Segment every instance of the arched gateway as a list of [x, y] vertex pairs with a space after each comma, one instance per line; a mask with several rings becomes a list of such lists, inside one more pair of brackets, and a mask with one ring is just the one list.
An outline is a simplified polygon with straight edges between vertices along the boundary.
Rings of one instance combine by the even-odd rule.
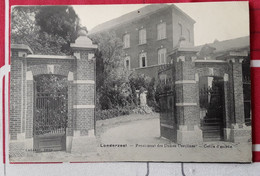
[[[200, 143], [204, 141], [214, 141], [247, 142], [251, 139], [251, 135], [250, 116], [250, 100], [248, 104], [248, 94], [250, 96], [250, 86], [245, 85], [246, 75], [243, 75], [243, 59], [249, 60], [249, 48], [248, 43], [244, 46], [228, 49], [229, 45], [224, 49], [217, 49], [208, 45], [200, 47], [191, 47], [177, 46], [169, 56], [173, 63], [165, 65], [159, 70], [158, 74], [162, 92], [159, 97], [161, 110], [160, 118], [161, 136], [172, 140], [177, 143], [184, 144]], [[249, 63], [245, 66], [249, 68]]]
[[64, 150], [69, 152], [72, 150], [77, 150], [78, 147], [84, 147], [84, 143], [88, 143], [89, 139], [94, 137], [94, 119], [95, 97], [95, 66], [94, 53], [97, 46], [92, 44], [92, 42], [86, 35], [86, 31], [81, 31], [77, 40], [71, 46], [74, 52], [73, 56], [41, 55], [34, 55], [32, 51], [28, 46], [20, 44], [15, 44], [11, 45], [11, 62], [10, 121], [10, 148], [18, 146], [21, 149], [36, 151], [43, 151]]

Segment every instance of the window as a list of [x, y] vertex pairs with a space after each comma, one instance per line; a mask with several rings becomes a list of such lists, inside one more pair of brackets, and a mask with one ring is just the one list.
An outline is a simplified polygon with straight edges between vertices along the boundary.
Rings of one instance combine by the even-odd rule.
[[182, 26], [179, 22], [178, 24], [178, 32], [179, 36], [182, 36], [183, 35], [183, 31]]
[[187, 32], [186, 37], [188, 38], [186, 38], [188, 42], [191, 42], [190, 31], [189, 29], [186, 29], [186, 34]]
[[124, 63], [124, 67], [129, 70], [131, 69], [130, 62], [130, 56], [126, 56], [128, 57], [125, 57]]
[[147, 65], [147, 57], [146, 53], [141, 53], [139, 56], [139, 62], [140, 68], [146, 67]]
[[162, 48], [164, 49], [159, 49], [158, 52], [158, 62], [159, 66], [161, 64], [166, 64], [166, 48]]
[[139, 44], [145, 44], [146, 42], [146, 29], [143, 29], [139, 30]]
[[166, 23], [161, 23], [157, 25], [157, 39], [159, 40], [167, 38], [166, 37]]
[[124, 48], [129, 48], [130, 46], [130, 34], [125, 34], [123, 37]]

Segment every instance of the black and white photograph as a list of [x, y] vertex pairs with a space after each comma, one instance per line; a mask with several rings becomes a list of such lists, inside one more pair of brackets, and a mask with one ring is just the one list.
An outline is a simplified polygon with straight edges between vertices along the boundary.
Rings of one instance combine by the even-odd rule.
[[10, 162], [111, 162], [115, 161], [168, 162], [227, 162], [248, 163], [252, 162], [251, 113], [250, 52], [249, 25], [249, 11], [248, 2], [211, 2], [207, 3], [145, 4], [103, 5], [20, 6], [13, 6], [11, 10], [10, 45], [11, 68], [10, 75], [10, 108], [8, 152]]

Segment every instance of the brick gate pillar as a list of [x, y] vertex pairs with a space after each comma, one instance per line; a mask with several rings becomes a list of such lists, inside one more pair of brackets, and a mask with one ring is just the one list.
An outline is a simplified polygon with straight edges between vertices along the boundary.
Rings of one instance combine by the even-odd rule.
[[[237, 57], [233, 57], [228, 61], [231, 63], [232, 81], [232, 85], [233, 91], [232, 89], [233, 95], [233, 99], [232, 101], [234, 114], [233, 115], [233, 119], [234, 119], [231, 126], [230, 136], [230, 140], [233, 142], [248, 142], [248, 140], [250, 140], [251, 133], [251, 129], [250, 125], [249, 127], [245, 125], [244, 106], [243, 82], [242, 69], [242, 64], [243, 58], [239, 56], [235, 56]], [[236, 53], [232, 53], [236, 55], [238, 54]]]
[[230, 75], [226, 73], [224, 73], [224, 78], [223, 76], [224, 84], [224, 92], [225, 116], [225, 121], [224, 136], [224, 140], [226, 141], [230, 141], [230, 137], [231, 125], [233, 119], [231, 119], [232, 115], [230, 115], [234, 113], [235, 112], [231, 111], [232, 107], [231, 102], [230, 102], [232, 98], [232, 93], [231, 95], [230, 91], [232, 88], [231, 84]]
[[180, 53], [177, 58], [175, 66], [176, 66], [176, 79], [175, 83], [176, 89], [176, 103], [178, 127], [177, 134], [177, 143], [182, 144], [195, 144], [203, 142], [202, 134], [202, 130], [200, 128], [199, 102], [199, 94], [198, 77], [195, 73], [196, 71], [195, 66], [195, 62], [194, 62], [196, 58], [194, 53]]
[[33, 115], [34, 103], [34, 81], [32, 71], [27, 71], [26, 74], [26, 85], [27, 89], [26, 94], [27, 98], [26, 99], [26, 113], [25, 111], [26, 116], [25, 127], [26, 125], [25, 132], [25, 138], [27, 139], [26, 148], [27, 149], [33, 149], [33, 119], [34, 113]]
[[[88, 144], [86, 143], [91, 140], [83, 137], [94, 137], [95, 112], [95, 66], [94, 53], [98, 45], [93, 45], [91, 40], [87, 36], [86, 31], [80, 30], [79, 32], [79, 36], [76, 40], [75, 43], [71, 44], [71, 48], [73, 49], [74, 55], [76, 58], [75, 71], [73, 83], [73, 94], [74, 98], [73, 103], [73, 125], [74, 131], [72, 147], [72, 151], [78, 150], [82, 152], [87, 149]], [[82, 145], [85, 141], [86, 145]]]
[[74, 77], [73, 72], [69, 72], [68, 75], [68, 119], [66, 131], [66, 150], [67, 152], [71, 152], [72, 145], [73, 133], [73, 81]]

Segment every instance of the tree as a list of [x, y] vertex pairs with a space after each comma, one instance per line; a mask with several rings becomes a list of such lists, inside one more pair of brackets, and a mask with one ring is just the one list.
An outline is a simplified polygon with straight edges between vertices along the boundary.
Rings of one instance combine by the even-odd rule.
[[132, 103], [132, 98], [130, 98], [132, 94], [128, 78], [129, 72], [125, 69], [123, 63], [124, 59], [124, 52], [122, 48], [122, 41], [114, 34], [116, 33], [107, 32], [105, 33], [97, 34], [90, 37], [93, 41], [93, 42], [98, 44], [98, 50], [95, 55], [96, 55], [96, 85], [97, 95], [98, 101], [102, 109], [108, 109], [118, 107], [126, 106]]
[[76, 38], [77, 38], [77, 32], [80, 28], [79, 19], [76, 13], [73, 8], [74, 7], [68, 6], [42, 6], [38, 11], [35, 16], [35, 20], [36, 24], [40, 27], [40, 31], [41, 33], [45, 33], [51, 36], [60, 37], [64, 40], [65, 43], [61, 46], [61, 51], [65, 53], [70, 52], [70, 43], [74, 43]]
[[69, 54], [71, 53], [69, 45], [72, 42], [74, 42], [77, 36], [77, 31], [80, 26], [78, 17], [72, 7], [68, 6], [19, 6], [12, 8], [11, 19], [11, 43], [18, 44], [25, 44], [30, 46], [35, 53], [40, 54]]

